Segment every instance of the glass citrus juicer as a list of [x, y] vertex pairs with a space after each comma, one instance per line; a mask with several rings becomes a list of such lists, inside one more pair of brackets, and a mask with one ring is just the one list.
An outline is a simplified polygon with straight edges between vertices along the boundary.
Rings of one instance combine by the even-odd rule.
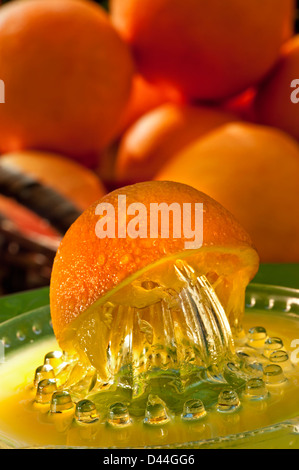
[[[69, 229], [58, 250], [52, 272], [50, 291], [50, 310], [43, 308], [9, 320], [0, 326], [6, 360], [1, 366], [0, 425], [3, 446], [24, 447], [79, 447], [119, 448], [169, 447], [173, 448], [288, 446], [299, 447], [297, 389], [299, 376], [294, 345], [299, 337], [298, 314], [299, 297], [297, 291], [249, 285], [258, 268], [258, 256], [247, 234], [230, 213], [209, 197], [188, 186], [167, 182], [149, 182], [122, 188], [109, 194], [86, 210]], [[189, 213], [189, 231], [184, 229], [181, 237], [166, 236], [162, 232], [164, 214], [168, 215], [168, 235], [176, 230], [177, 203]], [[200, 248], [187, 248], [191, 235], [195, 235], [196, 215], [191, 212], [200, 203], [203, 238]], [[158, 204], [161, 217], [158, 225], [163, 236], [149, 237], [146, 224], [158, 220], [151, 214]]]

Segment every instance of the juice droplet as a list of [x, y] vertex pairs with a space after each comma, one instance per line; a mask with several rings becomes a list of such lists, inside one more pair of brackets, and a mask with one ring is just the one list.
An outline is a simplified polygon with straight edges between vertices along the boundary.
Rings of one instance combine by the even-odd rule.
[[207, 413], [205, 409], [204, 405], [201, 400], [197, 399], [190, 399], [184, 403], [182, 418], [185, 421], [194, 421], [200, 419], [201, 419], [206, 416]]
[[50, 409], [51, 413], [61, 413], [64, 411], [68, 411], [75, 407], [73, 403], [70, 395], [68, 391], [55, 391], [52, 396], [51, 405]]
[[268, 337], [264, 344], [264, 356], [268, 358], [269, 358], [272, 352], [283, 348], [283, 340], [277, 337]]
[[60, 390], [53, 393], [51, 401], [49, 417], [50, 421], [54, 424], [57, 431], [60, 432], [65, 432], [72, 426], [75, 408], [70, 395], [68, 391], [64, 390]]
[[219, 394], [218, 399], [217, 410], [221, 412], [233, 412], [237, 410], [240, 406], [240, 401], [238, 395], [234, 390], [226, 389]]
[[253, 400], [257, 400], [265, 398], [268, 396], [268, 392], [266, 388], [265, 383], [262, 379], [258, 378], [255, 378], [248, 380], [246, 384], [245, 395], [248, 398]]
[[265, 342], [267, 338], [267, 333], [264, 327], [258, 326], [257, 327], [253, 327], [249, 329], [248, 334], [248, 345], [254, 348], [260, 349], [260, 348], [264, 347]]
[[271, 353], [269, 358], [271, 362], [278, 363], [288, 362], [289, 357], [287, 352], [282, 350], [276, 350]]
[[85, 423], [92, 423], [98, 420], [99, 416], [97, 411], [96, 406], [91, 400], [86, 399], [79, 401], [76, 406], [75, 416], [78, 421], [78, 422]]
[[40, 382], [45, 379], [55, 379], [55, 377], [54, 370], [52, 366], [48, 364], [43, 364], [36, 369], [35, 373], [34, 382], [34, 386], [37, 387], [39, 383]]
[[282, 368], [278, 365], [274, 364], [268, 364], [264, 369], [264, 379], [265, 383], [269, 385], [273, 385], [280, 384], [286, 381]]
[[63, 353], [60, 351], [51, 351], [45, 355], [44, 362], [44, 364], [46, 364], [50, 365], [55, 369], [60, 366], [63, 362]]
[[46, 404], [50, 403], [53, 394], [56, 390], [57, 388], [56, 381], [52, 379], [44, 379], [39, 382], [37, 387], [36, 400], [37, 403]]
[[107, 420], [109, 424], [115, 427], [124, 427], [129, 425], [132, 421], [130, 417], [129, 412], [127, 406], [122, 403], [118, 402], [119, 403], [115, 403], [110, 406], [108, 416], [108, 420]]
[[11, 342], [9, 338], [7, 337], [3, 337], [1, 341], [4, 347], [8, 349], [9, 347], [10, 349], [11, 343]]
[[132, 258], [131, 255], [127, 254], [123, 255], [120, 259], [119, 263], [121, 264], [119, 265], [127, 265], [131, 260], [132, 262]]
[[26, 337], [25, 333], [21, 330], [20, 330], [18, 331], [17, 331], [16, 335], [19, 341], [23, 341], [27, 338]]
[[158, 396], [154, 395], [149, 395], [147, 403], [144, 421], [145, 424], [154, 425], [163, 425], [171, 421], [167, 413], [165, 403]]
[[105, 264], [106, 260], [106, 256], [104, 254], [100, 254], [98, 257], [98, 261], [97, 259], [99, 266], [103, 266]]

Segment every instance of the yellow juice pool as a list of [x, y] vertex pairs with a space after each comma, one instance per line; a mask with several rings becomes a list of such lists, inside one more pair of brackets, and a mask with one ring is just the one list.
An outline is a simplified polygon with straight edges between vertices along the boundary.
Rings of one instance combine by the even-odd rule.
[[[200, 395], [205, 406], [202, 411], [196, 401], [187, 400], [191, 408], [177, 413], [165, 406], [161, 412], [159, 402], [154, 402], [153, 407], [157, 419], [154, 425], [149, 425], [143, 416], [122, 410], [122, 416], [114, 414], [114, 418], [108, 405], [113, 402], [122, 405], [126, 400], [115, 391], [115, 397], [106, 401], [104, 397], [97, 404], [96, 411], [86, 420], [76, 414], [75, 405], [62, 407], [55, 413], [49, 402], [41, 403], [36, 400], [36, 388], [33, 383], [36, 368], [41, 365], [47, 352], [59, 350], [54, 338], [49, 338], [23, 348], [21, 353], [10, 354], [0, 368], [0, 429], [3, 446], [8, 445], [15, 447], [74, 446], [90, 446], [103, 448], [116, 447], [133, 448], [159, 446], [188, 447], [216, 446], [224, 447], [236, 441], [250, 447], [252, 440], [263, 435], [261, 428], [267, 428], [263, 438], [258, 439], [256, 446], [265, 446], [266, 437], [271, 434], [270, 444], [275, 447], [299, 447], [299, 437], [296, 433], [296, 427], [288, 424], [294, 418], [299, 417], [299, 403], [298, 399], [299, 371], [294, 340], [299, 339], [299, 322], [295, 316], [255, 310], [246, 314], [243, 324], [246, 337], [235, 341], [235, 350], [248, 359], [248, 366], [253, 372], [242, 387], [236, 387], [238, 402], [223, 402], [218, 398], [211, 402], [203, 391]], [[222, 376], [218, 382], [214, 376], [216, 395], [226, 391]], [[227, 364], [227, 374], [234, 374], [234, 364]], [[261, 430], [252, 435], [246, 433], [253, 430]], [[282, 421], [286, 424], [277, 427]]]

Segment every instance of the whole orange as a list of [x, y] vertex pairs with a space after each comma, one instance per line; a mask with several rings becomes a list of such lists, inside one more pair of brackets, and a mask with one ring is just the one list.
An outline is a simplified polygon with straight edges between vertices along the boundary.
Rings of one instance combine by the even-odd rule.
[[[269, 75], [260, 88], [255, 102], [256, 118], [260, 123], [277, 127], [287, 132], [299, 140], [299, 80], [299, 35], [296, 35], [286, 43], [282, 48], [280, 58], [273, 72]], [[292, 82], [296, 79], [296, 83]]]
[[212, 101], [225, 98], [238, 93], [261, 80], [272, 67], [277, 59], [281, 44], [292, 35], [295, 12], [293, 0], [224, 0], [112, 0], [111, 9], [113, 22], [127, 42], [131, 45], [136, 60], [140, 70], [149, 80], [163, 84], [170, 84], [189, 97]]
[[129, 97], [133, 68], [130, 52], [113, 27], [106, 12], [99, 6], [90, 1], [56, 0], [45, 0], [41, 2], [29, 0], [12, 2], [0, 8], [0, 68], [1, 78], [5, 84], [5, 104], [0, 104], [0, 120], [1, 136], [0, 149], [1, 153], [24, 149], [32, 149], [58, 152], [75, 158], [88, 165], [95, 164], [98, 152], [111, 140], [117, 127], [117, 123]]
[[223, 126], [199, 141], [195, 142], [170, 161], [160, 172], [156, 179], [177, 181], [199, 188], [225, 206], [240, 222], [250, 234], [263, 262], [299, 262], [299, 220], [297, 216], [299, 196], [298, 176], [299, 172], [299, 147], [296, 141], [280, 130], [252, 124], [232, 123]]
[[215, 129], [217, 127], [225, 123], [238, 120], [233, 114], [212, 108], [201, 106], [178, 105], [169, 103], [160, 106], [143, 116], [130, 127], [124, 135], [120, 143], [116, 159], [116, 181], [130, 183], [151, 180], [163, 165], [176, 153], [196, 139]]

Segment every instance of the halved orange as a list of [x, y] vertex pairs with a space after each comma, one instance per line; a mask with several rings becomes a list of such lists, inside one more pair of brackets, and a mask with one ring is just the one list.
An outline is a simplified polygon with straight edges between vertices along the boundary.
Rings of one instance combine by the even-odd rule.
[[[108, 352], [111, 348], [111, 342], [120, 341], [120, 335], [133, 320], [129, 309], [141, 309], [153, 305], [166, 298], [170, 290], [178, 291], [183, 287], [175, 273], [175, 263], [179, 260], [186, 260], [198, 275], [206, 275], [223, 305], [232, 326], [238, 327], [244, 310], [244, 295], [246, 286], [256, 273], [259, 263], [258, 256], [247, 233], [230, 213], [213, 199], [189, 186], [172, 182], [154, 181], [128, 186], [112, 192], [90, 206], [76, 221], [67, 232], [58, 250], [53, 267], [50, 290], [50, 303], [52, 320], [55, 334], [62, 349], [83, 351], [104, 378], [106, 374], [105, 367]], [[170, 217], [170, 238], [140, 238], [135, 238], [118, 236], [118, 215], [124, 213], [118, 210], [118, 196], [126, 196], [127, 207], [133, 203], [142, 203], [149, 213], [152, 203], [178, 203], [203, 204], [203, 245], [197, 249], [186, 249], [185, 242], [190, 239], [186, 236], [172, 238], [173, 221]], [[115, 209], [115, 238], [98, 238], [95, 229], [100, 217], [95, 213], [99, 203], [110, 203]], [[118, 320], [115, 322], [114, 305], [118, 306]], [[158, 316], [151, 319], [154, 323], [159, 321]], [[147, 326], [146, 321], [142, 327], [145, 332]], [[133, 218], [128, 216], [126, 220], [130, 222]]]

